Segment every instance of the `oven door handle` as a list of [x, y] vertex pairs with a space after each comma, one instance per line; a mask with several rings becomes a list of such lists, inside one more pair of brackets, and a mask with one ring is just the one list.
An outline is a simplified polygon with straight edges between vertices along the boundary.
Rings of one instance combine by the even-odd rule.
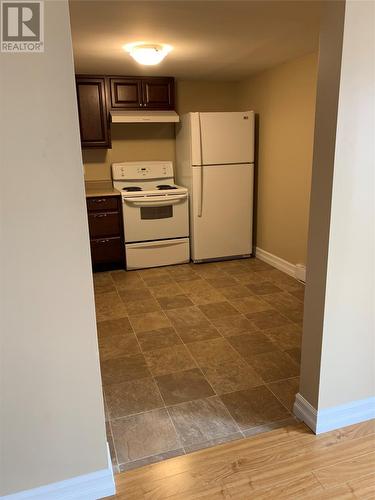
[[180, 195], [167, 196], [159, 197], [141, 197], [125, 198], [123, 199], [124, 203], [130, 203], [137, 207], [153, 207], [173, 205], [178, 203], [182, 200], [187, 199], [187, 194], [182, 194]]

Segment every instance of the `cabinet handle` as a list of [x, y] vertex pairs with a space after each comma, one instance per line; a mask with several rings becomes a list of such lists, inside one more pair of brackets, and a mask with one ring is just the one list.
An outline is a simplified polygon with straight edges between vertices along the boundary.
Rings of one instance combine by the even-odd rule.
[[105, 217], [108, 215], [106, 214], [92, 214], [94, 218], [100, 218]]
[[103, 199], [93, 199], [92, 201], [95, 203], [101, 203], [107, 201], [107, 199], [105, 198], [101, 198]]
[[109, 242], [109, 239], [105, 239], [101, 240], [98, 240], [98, 243], [105, 243]]

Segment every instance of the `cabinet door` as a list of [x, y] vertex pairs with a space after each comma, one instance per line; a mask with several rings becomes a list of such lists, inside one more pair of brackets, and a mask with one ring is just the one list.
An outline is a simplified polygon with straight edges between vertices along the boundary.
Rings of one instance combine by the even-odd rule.
[[142, 87], [140, 79], [130, 78], [109, 78], [110, 86], [110, 94], [111, 108], [116, 109], [134, 109], [142, 107]]
[[109, 120], [107, 109], [106, 99], [105, 78], [98, 78], [92, 77], [76, 76], [76, 86], [78, 105], [80, 131], [82, 148], [88, 148], [92, 147], [99, 148], [107, 148], [111, 147], [110, 139]]
[[174, 78], [144, 78], [142, 81], [142, 90], [143, 104], [145, 108], [149, 108], [163, 110], [174, 109]]

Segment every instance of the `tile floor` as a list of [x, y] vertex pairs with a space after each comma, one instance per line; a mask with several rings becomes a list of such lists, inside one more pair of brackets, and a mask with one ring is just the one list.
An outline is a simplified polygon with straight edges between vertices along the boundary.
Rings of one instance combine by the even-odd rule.
[[285, 424], [292, 418], [291, 410], [298, 385], [300, 349], [303, 309], [303, 285], [292, 278], [256, 259], [247, 259], [197, 265], [191, 264], [128, 272], [117, 271], [94, 274], [99, 345], [108, 434], [114, 469], [121, 471], [246, 436]]

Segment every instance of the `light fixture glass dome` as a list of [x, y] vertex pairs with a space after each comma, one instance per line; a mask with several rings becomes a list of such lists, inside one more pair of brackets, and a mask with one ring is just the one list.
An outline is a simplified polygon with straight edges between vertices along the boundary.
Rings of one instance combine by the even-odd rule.
[[137, 63], [144, 65], [156, 65], [160, 63], [172, 49], [171, 45], [161, 44], [157, 44], [143, 43], [135, 42], [137, 43], [128, 44], [123, 47], [133, 58]]

